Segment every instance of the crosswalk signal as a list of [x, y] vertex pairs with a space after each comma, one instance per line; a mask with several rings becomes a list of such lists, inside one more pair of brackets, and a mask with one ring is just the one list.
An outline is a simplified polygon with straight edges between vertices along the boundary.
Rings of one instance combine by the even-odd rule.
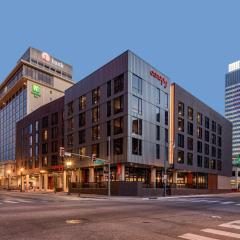
[[96, 154], [92, 154], [92, 162], [96, 161]]
[[59, 153], [60, 157], [64, 157], [65, 152], [64, 151], [64, 147], [60, 147], [60, 149]]

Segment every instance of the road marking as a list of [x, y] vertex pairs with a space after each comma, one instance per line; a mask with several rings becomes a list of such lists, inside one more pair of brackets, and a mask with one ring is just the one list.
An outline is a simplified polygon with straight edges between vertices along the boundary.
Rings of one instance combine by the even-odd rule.
[[206, 237], [194, 234], [188, 233], [180, 236], [178, 237], [190, 240], [219, 240], [215, 238]]
[[20, 202], [18, 202], [9, 200], [5, 200], [2, 202], [9, 203], [15, 203], [13, 204], [18, 203]]
[[234, 233], [229, 232], [220, 230], [212, 229], [207, 228], [207, 229], [200, 230], [207, 233], [217, 234], [218, 235], [230, 237], [240, 239], [240, 234]]
[[30, 203], [32, 201], [20, 199], [16, 199], [16, 201], [24, 203]]
[[221, 204], [226, 205], [235, 203], [236, 202], [229, 201], [227, 202], [221, 202]]
[[235, 204], [238, 206], [240, 206], [240, 204]]
[[200, 202], [213, 203], [218, 203], [221, 201], [213, 200], [194, 200], [191, 202], [196, 203]]
[[219, 225], [221, 227], [231, 228], [236, 229], [240, 229], [240, 220], [236, 220], [238, 221], [234, 221], [227, 223]]

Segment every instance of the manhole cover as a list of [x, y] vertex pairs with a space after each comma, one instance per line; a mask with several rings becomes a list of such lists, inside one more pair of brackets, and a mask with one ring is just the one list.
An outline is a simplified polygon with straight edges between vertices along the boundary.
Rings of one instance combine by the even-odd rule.
[[72, 219], [70, 220], [66, 220], [66, 223], [69, 224], [79, 224], [83, 222], [82, 220], [76, 219]]

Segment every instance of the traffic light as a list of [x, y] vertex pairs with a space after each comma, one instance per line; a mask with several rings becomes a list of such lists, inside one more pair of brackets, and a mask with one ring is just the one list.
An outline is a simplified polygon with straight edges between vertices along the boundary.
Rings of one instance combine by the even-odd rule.
[[92, 162], [96, 161], [96, 154], [92, 154]]
[[65, 154], [64, 149], [64, 147], [60, 147], [60, 149], [59, 153], [60, 157], [64, 157], [64, 152]]

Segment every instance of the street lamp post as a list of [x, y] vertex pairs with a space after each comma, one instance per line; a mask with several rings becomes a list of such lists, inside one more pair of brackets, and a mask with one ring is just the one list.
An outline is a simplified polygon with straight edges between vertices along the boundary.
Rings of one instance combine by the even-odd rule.
[[22, 180], [23, 172], [23, 168], [20, 169], [21, 177], [21, 187], [20, 192], [22, 192]]
[[7, 170], [8, 178], [8, 190], [10, 190], [10, 175], [11, 171], [9, 170]]
[[67, 168], [67, 172], [68, 186], [68, 195], [70, 195], [70, 188], [71, 180], [69, 174], [69, 168], [71, 167], [72, 163], [73, 162], [70, 161], [66, 162]]

